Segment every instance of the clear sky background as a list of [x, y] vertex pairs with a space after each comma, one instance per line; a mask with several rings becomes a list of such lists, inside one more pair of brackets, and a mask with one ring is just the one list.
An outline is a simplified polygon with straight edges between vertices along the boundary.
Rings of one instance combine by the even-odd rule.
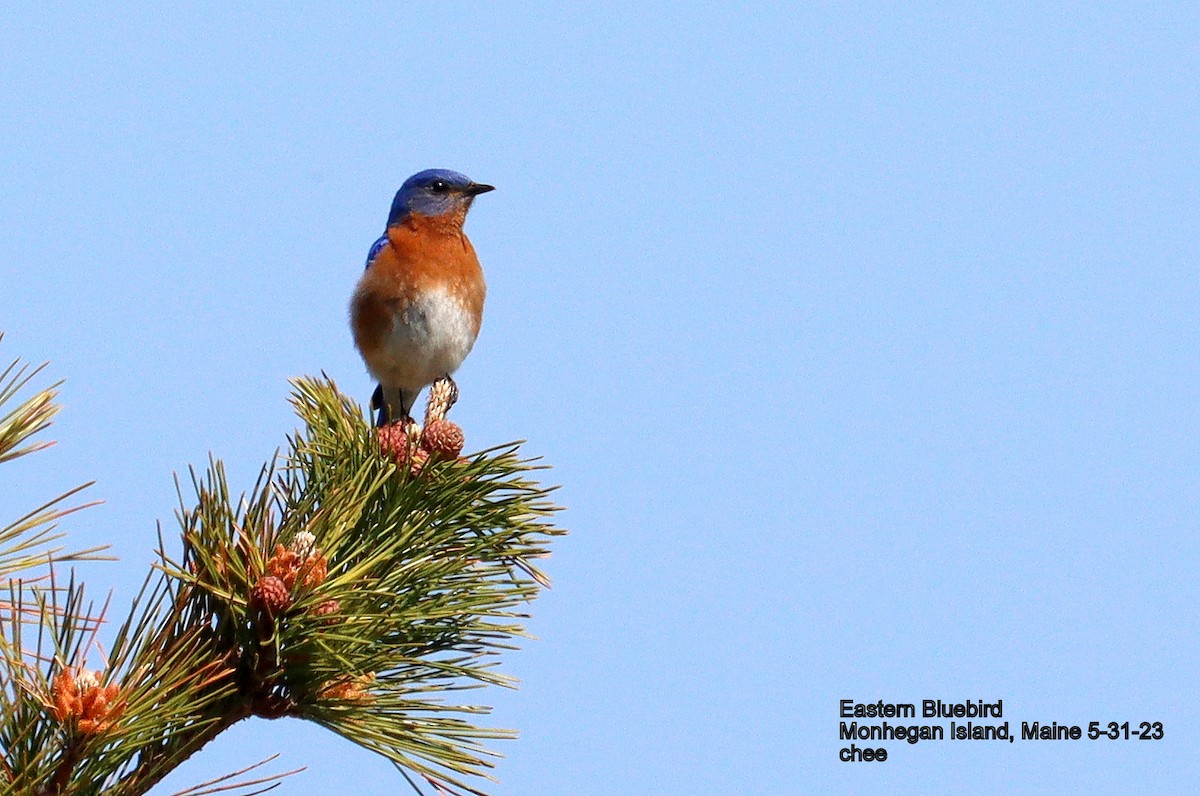
[[[499, 188], [476, 202], [468, 226], [491, 285], [483, 334], [457, 379], [464, 395], [454, 413], [474, 450], [522, 437], [552, 465], [570, 530], [547, 567], [556, 587], [533, 606], [536, 640], [505, 660], [521, 691], [488, 691], [495, 725], [519, 728], [520, 741], [500, 744], [497, 795], [1103, 792], [1188, 792], [1200, 777], [1197, 642], [1200, 398], [1200, 224], [1200, 14], [1184, 4], [925, 5], [869, 4], [459, 4], [127, 5], [11, 3], [0, 27], [0, 358], [51, 359], [51, 378], [67, 378], [54, 450], [6, 468], [0, 499], [5, 518], [83, 480], [104, 503], [67, 523], [76, 544], [110, 543], [121, 562], [83, 568], [95, 592], [126, 606], [152, 559], [156, 520], [173, 533], [174, 473], [219, 455], [243, 489], [293, 427], [286, 378], [324, 370], [364, 402], [373, 388], [349, 339], [346, 302], [399, 183], [422, 167], [451, 167]], [[1010, 721], [1163, 721], [1161, 741], [890, 744], [886, 764], [838, 763], [838, 700], [1002, 699]], [[254, 721], [227, 732], [155, 791], [162, 795], [282, 751], [276, 770], [309, 765], [283, 792], [393, 794], [408, 787], [383, 760], [301, 721]]]

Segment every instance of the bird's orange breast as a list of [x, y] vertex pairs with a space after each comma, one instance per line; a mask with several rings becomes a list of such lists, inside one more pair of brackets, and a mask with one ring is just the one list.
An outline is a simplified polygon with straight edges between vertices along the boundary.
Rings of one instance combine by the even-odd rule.
[[430, 289], [444, 291], [457, 298], [473, 321], [472, 340], [479, 332], [487, 286], [475, 250], [460, 226], [463, 219], [450, 216], [434, 217], [412, 214], [403, 222], [387, 229], [388, 245], [383, 247], [362, 276], [352, 303], [351, 313], [354, 336], [360, 350], [376, 349], [391, 331], [394, 319], [418, 297]]

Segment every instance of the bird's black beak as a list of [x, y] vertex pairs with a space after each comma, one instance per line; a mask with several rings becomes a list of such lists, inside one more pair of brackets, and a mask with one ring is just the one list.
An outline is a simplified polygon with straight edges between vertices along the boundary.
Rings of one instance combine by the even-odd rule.
[[491, 185], [471, 182], [463, 191], [466, 196], [472, 197], [495, 190], [495, 187]]

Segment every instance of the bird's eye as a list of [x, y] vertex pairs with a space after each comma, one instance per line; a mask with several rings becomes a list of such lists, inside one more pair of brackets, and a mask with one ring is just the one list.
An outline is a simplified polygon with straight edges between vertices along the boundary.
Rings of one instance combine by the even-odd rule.
[[444, 180], [438, 179], [430, 183], [429, 188], [433, 193], [445, 193], [449, 191], [450, 187], [449, 183]]

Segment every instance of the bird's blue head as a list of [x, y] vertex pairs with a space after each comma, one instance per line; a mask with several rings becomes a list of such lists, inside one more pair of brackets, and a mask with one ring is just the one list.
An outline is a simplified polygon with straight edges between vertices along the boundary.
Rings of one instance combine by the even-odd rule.
[[461, 210], [465, 215], [475, 196], [493, 190], [493, 186], [474, 182], [461, 173], [446, 169], [429, 169], [413, 175], [404, 182], [394, 198], [388, 220], [388, 226], [400, 223], [412, 213], [429, 216], [440, 216]]

